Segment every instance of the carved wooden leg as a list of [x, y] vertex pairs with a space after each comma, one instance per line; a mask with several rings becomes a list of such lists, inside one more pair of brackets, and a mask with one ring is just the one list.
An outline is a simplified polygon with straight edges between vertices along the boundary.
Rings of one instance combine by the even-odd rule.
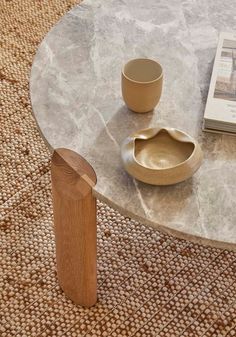
[[96, 183], [96, 175], [93, 169], [86, 160], [73, 151], [66, 149], [58, 149], [53, 152], [51, 168], [53, 200], [54, 222], [56, 242], [56, 249], [57, 271], [59, 282], [66, 295], [77, 304], [82, 306], [89, 307], [95, 304], [97, 299], [96, 258], [96, 200], [92, 194], [92, 188]]

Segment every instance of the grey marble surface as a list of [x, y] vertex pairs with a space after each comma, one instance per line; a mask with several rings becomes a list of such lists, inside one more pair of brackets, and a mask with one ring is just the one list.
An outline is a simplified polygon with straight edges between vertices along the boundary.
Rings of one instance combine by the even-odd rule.
[[[202, 120], [219, 31], [236, 31], [235, 0], [211, 0], [207, 1], [179, 0], [146, 0], [86, 0], [64, 16], [45, 38], [39, 48], [34, 61], [31, 74], [30, 87], [33, 111], [42, 133], [52, 148], [65, 147], [73, 150], [84, 156], [95, 169], [98, 179], [94, 192], [100, 199], [104, 200], [124, 213], [167, 232], [199, 241], [224, 247], [235, 248], [236, 238], [236, 137], [202, 133], [201, 128]], [[204, 152], [204, 162], [199, 171], [190, 179], [174, 186], [163, 187], [151, 186], [134, 180], [123, 170], [120, 157], [120, 143], [131, 133], [139, 129], [160, 124], [181, 129], [198, 139]], [[141, 115], [130, 112], [125, 106], [121, 96], [120, 83], [121, 67], [127, 60], [137, 57], [148, 57], [159, 60], [164, 69], [164, 88], [160, 103], [154, 112]]]

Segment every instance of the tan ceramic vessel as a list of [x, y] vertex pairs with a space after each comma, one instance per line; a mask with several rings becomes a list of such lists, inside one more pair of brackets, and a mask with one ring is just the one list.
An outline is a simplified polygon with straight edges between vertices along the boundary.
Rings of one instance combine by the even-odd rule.
[[161, 96], [163, 79], [163, 71], [161, 65], [157, 62], [153, 60], [147, 59], [135, 59], [128, 62], [124, 67], [122, 73], [122, 92], [123, 98], [128, 108], [135, 112], [143, 113], [151, 111], [155, 108], [159, 101]]
[[121, 149], [121, 155], [125, 170], [131, 175], [142, 182], [155, 185], [171, 185], [185, 180], [191, 177], [198, 169], [202, 162], [203, 156], [199, 143], [187, 134], [179, 130], [172, 128], [157, 127], [138, 131], [124, 140]]

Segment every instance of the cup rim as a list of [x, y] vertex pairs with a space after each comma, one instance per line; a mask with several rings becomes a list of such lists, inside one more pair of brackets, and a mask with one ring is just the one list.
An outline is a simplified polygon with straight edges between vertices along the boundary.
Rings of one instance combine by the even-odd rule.
[[[125, 63], [122, 68], [122, 74], [125, 78], [131, 82], [139, 84], [150, 84], [155, 82], [159, 80], [163, 77], [163, 68], [161, 64], [157, 61], [149, 58], [134, 58], [136, 59], [132, 59]], [[161, 67], [161, 72], [160, 76], [153, 80], [149, 81], [140, 81], [134, 80], [125, 75], [124, 69], [125, 67], [129, 62], [137, 61], [140, 60], [147, 60], [151, 61]]]

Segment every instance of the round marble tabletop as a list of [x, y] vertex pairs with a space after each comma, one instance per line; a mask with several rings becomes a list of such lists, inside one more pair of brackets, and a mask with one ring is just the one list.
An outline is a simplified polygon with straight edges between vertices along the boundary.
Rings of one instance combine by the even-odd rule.
[[[234, 0], [218, 1], [145, 0], [85, 0], [82, 4], [75, 7], [59, 21], [47, 35], [41, 44], [36, 55], [31, 72], [30, 89], [33, 111], [41, 132], [52, 148], [62, 147], [72, 149], [84, 157], [94, 167], [98, 179], [94, 194], [125, 214], [157, 228], [177, 236], [232, 249], [236, 248], [236, 138], [224, 135], [205, 133], [201, 131], [202, 120], [219, 32], [236, 30], [236, 23], [234, 13]], [[196, 138], [201, 144], [204, 154], [204, 161], [202, 167], [191, 179], [173, 186], [161, 187], [148, 185], [135, 180], [124, 171], [120, 157], [120, 143], [130, 134], [139, 129], [162, 124], [181, 129]], [[136, 114], [129, 111], [122, 100], [120, 86], [121, 68], [126, 61], [137, 57], [147, 57], [159, 60], [164, 69], [164, 88], [159, 106], [153, 113], [143, 114]]]

